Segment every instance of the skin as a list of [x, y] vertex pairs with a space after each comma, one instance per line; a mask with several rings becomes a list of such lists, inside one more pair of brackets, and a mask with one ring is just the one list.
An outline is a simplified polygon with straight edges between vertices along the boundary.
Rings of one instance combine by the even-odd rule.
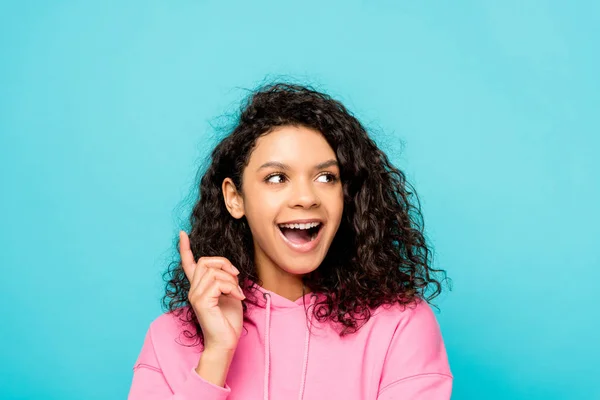
[[[343, 210], [343, 191], [335, 154], [323, 136], [317, 131], [305, 127], [283, 126], [259, 138], [242, 175], [242, 190], [238, 192], [230, 178], [224, 180], [222, 187], [225, 203], [231, 215], [235, 218], [246, 216], [254, 240], [255, 260], [258, 275], [263, 283], [263, 287], [293, 301], [301, 297], [303, 293], [301, 276], [317, 269], [325, 257], [339, 227]], [[299, 253], [289, 248], [280, 236], [278, 223], [308, 218], [320, 218], [324, 223], [322, 238], [316, 249], [306, 253]], [[270, 166], [262, 168], [264, 163], [277, 162], [287, 166]], [[329, 161], [335, 164], [319, 168], [315, 166]]]
[[239, 272], [225, 257], [201, 257], [196, 263], [190, 247], [189, 238], [185, 232], [180, 231], [180, 245], [179, 250], [184, 271], [190, 283], [188, 298], [201, 326], [204, 336], [204, 348], [196, 369], [196, 373], [207, 381], [219, 386], [223, 386], [241, 333], [243, 322], [243, 312], [242, 301], [245, 297], [239, 285], [237, 277]]
[[[320, 132], [303, 127], [284, 126], [276, 129], [258, 139], [242, 177], [242, 187], [239, 191], [229, 177], [224, 180], [222, 186], [223, 197], [227, 208], [233, 218], [246, 217], [253, 236], [257, 273], [265, 288], [293, 301], [303, 296], [302, 275], [314, 271], [323, 261], [339, 227], [343, 210], [343, 192], [335, 154]], [[245, 297], [239, 285], [237, 269], [224, 257], [202, 257], [195, 263], [187, 234], [181, 230], [179, 250], [184, 271], [190, 283], [189, 299], [204, 334], [204, 348], [196, 370], [199, 376], [216, 385], [223, 386], [242, 330], [243, 316], [242, 301]], [[307, 253], [298, 253], [288, 247], [280, 236], [277, 224], [293, 220], [319, 217], [324, 223], [321, 240], [316, 248]], [[276, 165], [262, 166], [272, 161], [285, 165]]]

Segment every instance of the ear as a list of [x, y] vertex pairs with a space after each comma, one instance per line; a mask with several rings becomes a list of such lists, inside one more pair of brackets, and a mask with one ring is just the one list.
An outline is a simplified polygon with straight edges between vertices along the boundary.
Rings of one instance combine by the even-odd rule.
[[239, 219], [245, 214], [244, 209], [244, 205], [242, 195], [238, 191], [235, 186], [234, 182], [229, 178], [225, 178], [222, 184], [222, 190], [225, 204], [229, 212], [234, 218]]

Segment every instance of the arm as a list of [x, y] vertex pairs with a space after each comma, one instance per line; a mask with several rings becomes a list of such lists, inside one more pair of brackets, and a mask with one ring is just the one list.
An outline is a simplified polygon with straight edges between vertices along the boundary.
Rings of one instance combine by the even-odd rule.
[[447, 356], [440, 329], [434, 314], [429, 305], [424, 301], [420, 301], [416, 308], [407, 307], [403, 317], [399, 320], [386, 355], [380, 383], [380, 387], [377, 400], [420, 400], [424, 399], [439, 400], [446, 400], [451, 398], [453, 377], [448, 362]]
[[155, 353], [154, 347], [151, 334], [151, 329], [148, 329], [142, 349], [133, 368], [133, 377], [128, 398], [128, 400], [226, 400], [231, 390], [227, 385], [223, 386], [218, 386], [210, 382], [199, 375], [196, 369], [201, 369], [202, 363], [197, 367], [190, 368], [183, 384], [176, 388], [171, 387], [165, 378]]

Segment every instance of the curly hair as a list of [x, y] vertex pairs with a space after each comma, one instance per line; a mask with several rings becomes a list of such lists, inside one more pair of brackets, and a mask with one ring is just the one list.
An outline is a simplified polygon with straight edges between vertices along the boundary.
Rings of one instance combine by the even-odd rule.
[[[258, 138], [281, 126], [303, 126], [320, 132], [336, 154], [340, 169], [344, 200], [344, 208], [339, 228], [327, 254], [319, 267], [302, 278], [306, 287], [325, 296], [313, 308], [314, 317], [322, 322], [328, 320], [338, 325], [340, 335], [354, 333], [370, 318], [373, 310], [383, 305], [415, 305], [419, 298], [429, 302], [441, 293], [446, 272], [431, 267], [432, 252], [425, 239], [423, 218], [419, 199], [402, 171], [393, 166], [386, 155], [369, 136], [362, 124], [338, 101], [310, 86], [277, 82], [264, 85], [253, 91], [244, 101], [234, 128], [212, 151], [210, 164], [200, 180], [198, 198], [190, 217], [190, 245], [196, 261], [203, 256], [226, 256], [240, 271], [239, 282], [250, 281], [261, 285], [254, 266], [254, 250], [251, 232], [245, 217], [237, 220], [230, 215], [225, 205], [221, 189], [223, 180], [229, 176], [238, 190], [242, 189], [242, 175]], [[199, 339], [203, 344], [202, 330], [188, 299], [190, 284], [181, 266], [181, 260], [172, 262], [163, 277], [167, 285], [162, 302], [164, 308], [179, 315], [182, 321], [193, 324], [195, 331], [185, 331], [186, 337]], [[247, 309], [246, 299], [243, 306], [245, 316]], [[438, 272], [443, 279], [437, 279]]]

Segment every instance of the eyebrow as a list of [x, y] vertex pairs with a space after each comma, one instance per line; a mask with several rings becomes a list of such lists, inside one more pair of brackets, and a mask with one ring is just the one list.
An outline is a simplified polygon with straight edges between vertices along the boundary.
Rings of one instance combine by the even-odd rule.
[[[257, 169], [257, 172], [263, 169], [271, 167], [278, 168], [285, 170], [289, 170], [292, 168], [288, 165], [280, 162], [275, 161], [271, 161], [263, 164]], [[330, 160], [320, 163], [314, 166], [314, 170], [329, 168], [327, 167], [335, 166], [339, 168], [339, 165], [336, 159], [330, 159]]]

